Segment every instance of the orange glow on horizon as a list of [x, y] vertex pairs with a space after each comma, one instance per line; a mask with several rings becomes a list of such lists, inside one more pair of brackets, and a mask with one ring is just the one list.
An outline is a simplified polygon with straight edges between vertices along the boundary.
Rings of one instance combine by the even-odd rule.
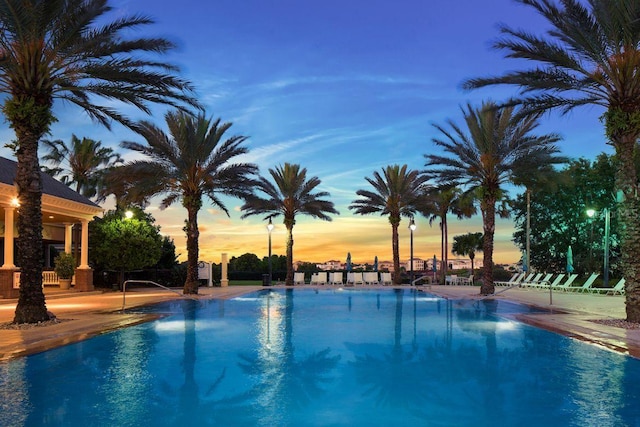
[[[339, 216], [329, 222], [303, 217], [297, 219], [293, 230], [294, 248], [294, 261], [321, 263], [331, 260], [346, 261], [347, 252], [351, 253], [353, 264], [372, 263], [377, 255], [379, 262], [392, 261], [391, 228], [386, 217], [374, 216]], [[248, 253], [256, 254], [260, 259], [268, 255], [268, 233], [265, 222], [257, 218], [244, 219], [230, 218], [201, 211], [199, 219], [199, 245], [200, 259], [218, 263], [222, 253], [227, 253], [229, 258]], [[430, 227], [426, 218], [416, 218], [417, 229], [414, 233], [414, 257], [424, 259], [432, 258], [434, 254], [440, 259], [440, 231], [437, 225]], [[494, 262], [508, 264], [517, 262], [522, 255], [512, 241], [513, 223], [508, 220], [498, 220], [496, 228], [494, 254]], [[186, 260], [186, 244], [182, 220], [175, 218], [176, 212], [154, 211], [153, 215], [161, 226], [161, 232], [173, 238], [180, 261]], [[453, 236], [483, 230], [479, 217], [462, 221], [449, 220], [449, 249], [453, 242]], [[280, 218], [276, 218], [271, 236], [273, 255], [285, 255], [287, 234]], [[400, 257], [401, 263], [410, 258], [410, 233], [407, 220], [403, 220], [399, 228]], [[476, 259], [482, 259], [482, 253], [476, 253]], [[460, 258], [450, 253], [448, 258]]]

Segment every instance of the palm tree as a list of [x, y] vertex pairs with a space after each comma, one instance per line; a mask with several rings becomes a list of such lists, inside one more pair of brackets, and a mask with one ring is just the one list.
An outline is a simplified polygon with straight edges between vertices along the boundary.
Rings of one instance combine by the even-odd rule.
[[359, 190], [355, 193], [362, 198], [353, 201], [349, 208], [362, 215], [376, 213], [387, 215], [392, 228], [392, 248], [394, 267], [394, 284], [401, 284], [398, 229], [402, 216], [411, 217], [418, 212], [423, 212], [427, 210], [426, 206], [427, 176], [416, 170], [409, 170], [406, 164], [402, 166], [392, 165], [382, 169], [382, 175], [376, 171], [372, 178], [364, 177], [373, 187], [375, 191]]
[[537, 136], [531, 134], [539, 126], [538, 115], [523, 116], [520, 111], [512, 107], [498, 109], [495, 104], [489, 102], [476, 109], [469, 105], [462, 110], [467, 127], [468, 134], [451, 120], [447, 122], [451, 130], [439, 125], [433, 125], [443, 134], [443, 139], [434, 138], [433, 143], [449, 155], [425, 155], [428, 167], [432, 167], [431, 172], [439, 182], [460, 185], [475, 193], [479, 200], [483, 221], [484, 242], [483, 247], [483, 281], [480, 293], [486, 295], [494, 293], [493, 274], [493, 252], [496, 210], [497, 203], [503, 199], [503, 186], [512, 180], [515, 168], [523, 162], [522, 158], [527, 157], [527, 164], [546, 165], [555, 161], [554, 154], [559, 150], [552, 144], [559, 140], [559, 136], [552, 134]]
[[287, 269], [285, 284], [289, 286], [293, 286], [293, 228], [296, 222], [296, 214], [302, 214], [330, 222], [332, 218], [326, 213], [339, 214], [332, 202], [321, 199], [331, 195], [326, 191], [313, 192], [322, 183], [318, 177], [307, 178], [307, 169], [297, 164], [284, 163], [284, 165], [268, 170], [275, 184], [262, 177], [257, 181], [257, 189], [266, 195], [266, 198], [253, 194], [245, 197], [245, 204], [240, 208], [243, 212], [242, 219], [254, 215], [265, 215], [265, 220], [277, 217], [281, 215], [288, 234], [286, 247]]
[[454, 236], [454, 242], [452, 246], [452, 253], [461, 256], [468, 256], [471, 261], [471, 275], [474, 276], [474, 260], [476, 251], [483, 251], [483, 236], [481, 232], [469, 233], [462, 235]]
[[504, 26], [500, 29], [504, 36], [494, 44], [495, 48], [505, 50], [508, 57], [533, 61], [532, 68], [507, 72], [503, 76], [473, 79], [466, 82], [464, 87], [473, 88], [499, 84], [515, 85], [521, 89], [520, 96], [509, 103], [523, 105], [527, 111], [542, 112], [558, 109], [564, 114], [581, 105], [596, 105], [606, 108], [603, 118], [607, 135], [615, 150], [618, 163], [616, 178], [619, 223], [622, 224], [621, 243], [623, 274], [625, 278], [627, 320], [640, 323], [640, 270], [635, 267], [640, 255], [640, 192], [637, 174], [633, 162], [640, 133], [640, 3], [636, 0], [591, 0], [586, 3], [580, 0], [563, 0], [559, 6], [548, 0], [518, 0], [533, 8], [551, 24], [546, 39], [524, 30], [517, 30]]
[[196, 116], [180, 111], [166, 113], [165, 117], [169, 135], [148, 121], [140, 121], [134, 128], [146, 139], [146, 145], [134, 142], [123, 141], [120, 146], [144, 154], [148, 159], [133, 161], [113, 170], [111, 178], [117, 176], [128, 183], [129, 192], [124, 196], [127, 201], [138, 202], [162, 193], [166, 195], [159, 208], [164, 209], [178, 200], [187, 211], [187, 218], [185, 228], [187, 242], [187, 273], [184, 289], [184, 294], [198, 294], [198, 284], [199, 232], [197, 218], [205, 196], [229, 216], [229, 212], [220, 197], [225, 195], [243, 198], [250, 193], [255, 181], [251, 177], [259, 171], [255, 164], [230, 162], [249, 151], [241, 145], [247, 138], [243, 136], [232, 136], [226, 139], [225, 132], [231, 127], [232, 123], [221, 123], [220, 119], [213, 121], [202, 114]]
[[43, 166], [44, 171], [59, 179], [64, 183], [70, 186], [74, 184], [77, 192], [89, 198], [98, 197], [98, 202], [104, 201], [104, 179], [105, 173], [111, 168], [123, 162], [122, 157], [110, 148], [102, 146], [101, 142], [84, 137], [80, 140], [76, 135], [72, 135], [71, 140], [68, 146], [61, 140], [43, 140], [43, 145], [48, 151], [41, 159], [49, 163], [54, 167]]
[[447, 217], [448, 213], [454, 214], [458, 219], [469, 218], [476, 213], [472, 195], [464, 193], [457, 187], [448, 185], [445, 185], [433, 188], [427, 193], [427, 198], [429, 202], [429, 210], [421, 213], [428, 218], [430, 227], [436, 220], [440, 219], [441, 241], [441, 259], [443, 262], [443, 266], [441, 270], [442, 280], [444, 282], [448, 266], [448, 226]]
[[[15, 181], [20, 202], [20, 212], [17, 223], [17, 263], [21, 266], [20, 291], [14, 323], [33, 323], [48, 319], [42, 284], [42, 219], [41, 212], [42, 186], [39, 174], [38, 143], [56, 119], [52, 110], [54, 99], [58, 98], [80, 107], [93, 119], [108, 127], [113, 120], [126, 124], [130, 121], [113, 107], [114, 100], [135, 106], [145, 112], [149, 112], [150, 103], [162, 103], [178, 106], [183, 103], [196, 104], [188, 94], [191, 85], [175, 76], [176, 68], [163, 61], [152, 60], [148, 53], [164, 54], [174, 46], [163, 38], [132, 38], [137, 29], [153, 22], [141, 15], [127, 16], [120, 15], [111, 21], [107, 15], [111, 10], [107, 0], [0, 0], [0, 92], [5, 94], [2, 111], [16, 136], [14, 147], [18, 163]], [[102, 106], [96, 102], [100, 98], [107, 98], [111, 103]]]

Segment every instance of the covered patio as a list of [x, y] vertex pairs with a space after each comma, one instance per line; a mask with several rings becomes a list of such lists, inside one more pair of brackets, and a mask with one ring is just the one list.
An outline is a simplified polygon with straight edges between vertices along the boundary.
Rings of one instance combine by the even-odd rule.
[[[56, 249], [75, 254], [79, 262], [74, 277], [75, 289], [81, 291], [93, 290], [93, 271], [88, 264], [89, 236], [88, 223], [96, 216], [104, 212], [101, 207], [45, 173], [41, 173], [43, 187], [42, 204], [43, 238], [43, 280], [44, 284], [55, 285], [55, 274], [52, 270], [52, 259]], [[16, 219], [20, 212], [17, 190], [13, 183], [17, 166], [15, 161], [0, 157], [0, 235], [2, 242], [0, 252], [2, 264], [0, 268], [0, 298], [16, 298], [19, 292], [19, 265], [15, 265], [15, 240], [17, 236]], [[79, 225], [79, 233], [74, 233], [74, 228]]]

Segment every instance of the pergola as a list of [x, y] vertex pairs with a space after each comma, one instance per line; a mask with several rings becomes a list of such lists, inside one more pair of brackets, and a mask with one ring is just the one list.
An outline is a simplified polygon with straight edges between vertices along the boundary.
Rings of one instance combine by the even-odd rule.
[[[88, 224], [95, 216], [99, 215], [104, 211], [101, 207], [50, 176], [41, 172], [43, 191], [42, 200], [43, 240], [47, 245], [55, 243], [64, 244], [64, 251], [72, 254], [73, 232], [74, 225], [81, 224], [81, 236], [79, 244], [80, 262], [76, 269], [75, 280], [75, 289], [83, 291], [93, 290], [93, 272], [88, 263], [89, 238]], [[15, 265], [14, 252], [14, 240], [17, 234], [15, 219], [20, 213], [17, 189], [14, 184], [17, 165], [15, 161], [0, 157], [0, 216], [0, 236], [3, 240], [0, 273], [0, 298], [12, 298], [17, 296], [18, 292], [16, 284], [20, 268]], [[43, 255], [46, 250], [43, 246]]]

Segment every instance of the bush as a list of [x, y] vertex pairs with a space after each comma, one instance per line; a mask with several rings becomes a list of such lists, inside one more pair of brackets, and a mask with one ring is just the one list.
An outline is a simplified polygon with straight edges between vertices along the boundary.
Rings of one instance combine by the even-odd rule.
[[71, 279], [75, 272], [76, 261], [74, 256], [69, 253], [63, 252], [54, 257], [54, 270], [60, 279]]

